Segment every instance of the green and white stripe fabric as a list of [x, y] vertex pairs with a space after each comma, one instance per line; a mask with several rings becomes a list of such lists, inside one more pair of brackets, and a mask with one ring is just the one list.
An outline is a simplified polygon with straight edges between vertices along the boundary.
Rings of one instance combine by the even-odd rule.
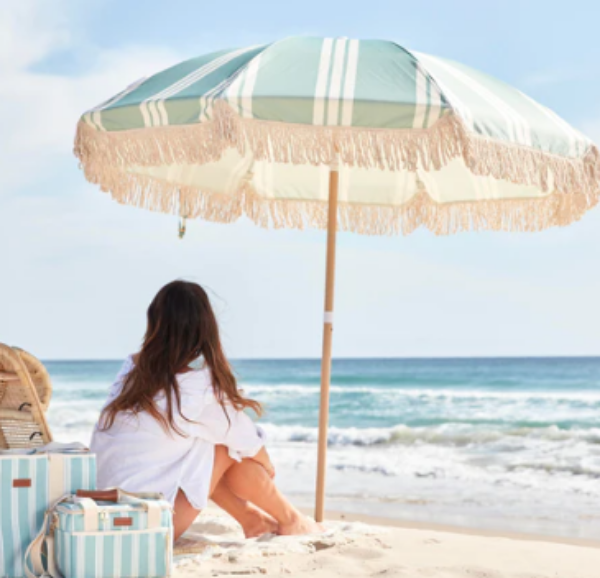
[[[84, 520], [84, 509], [80, 503], [64, 503], [57, 506], [58, 521], [55, 537], [56, 556], [59, 571], [66, 578], [156, 578], [169, 576], [171, 572], [173, 542], [171, 506], [167, 501], [155, 500], [154, 505], [160, 508], [160, 514], [155, 527], [150, 523], [148, 513], [139, 505], [97, 503], [98, 509], [97, 531], [86, 531]], [[129, 520], [129, 525], [119, 525], [118, 520]]]
[[215, 101], [226, 101], [242, 118], [309, 125], [399, 129], [431, 128], [447, 110], [458, 114], [470, 130], [483, 136], [519, 144], [565, 156], [582, 157], [588, 150], [592, 143], [554, 113], [503, 82], [452, 61], [406, 50], [393, 42], [374, 40], [353, 40], [345, 38], [289, 38], [269, 45], [218, 52], [190, 60], [133, 85], [115, 97], [83, 115], [83, 120], [96, 130], [119, 131], [151, 127], [188, 125], [210, 121]]
[[95, 489], [96, 480], [95, 457], [90, 454], [82, 455], [60, 454], [42, 454], [22, 455], [9, 454], [0, 456], [0, 577], [21, 578], [25, 576], [23, 561], [25, 551], [42, 526], [45, 512], [52, 502], [65, 494], [72, 493], [79, 489]]
[[[45, 510], [48, 506], [48, 461], [46, 456], [18, 457], [0, 456], [0, 577], [21, 577], [25, 575], [23, 567], [23, 558], [26, 548], [35, 536], [42, 524]], [[23, 488], [13, 487], [14, 480], [31, 480], [31, 486]]]
[[[509, 85], [456, 62], [408, 50], [392, 41], [339, 38], [291, 37], [271, 44], [216, 52], [187, 61], [139, 82], [82, 116], [75, 149], [89, 180], [98, 183], [119, 201], [158, 210], [224, 221], [232, 220], [244, 212], [260, 224], [277, 221], [276, 214], [287, 216], [278, 224], [295, 226], [307, 220], [320, 227], [325, 222], [318, 204], [327, 201], [327, 172], [333, 165], [340, 168], [340, 201], [348, 229], [363, 232], [389, 232], [424, 225], [440, 233], [469, 228], [455, 223], [459, 216], [478, 220], [480, 228], [506, 228], [506, 218], [518, 220], [522, 229], [569, 223], [597, 202], [600, 186], [600, 156], [592, 142], [550, 110]], [[515, 206], [498, 206], [498, 200], [543, 200], [533, 222], [516, 216]], [[361, 227], [356, 207], [378, 212], [378, 227]], [[273, 204], [287, 201], [317, 203], [293, 209]], [[440, 207], [461, 203], [462, 209], [441, 211]], [[574, 196], [568, 199], [549, 199], [554, 193]], [[390, 219], [404, 220], [404, 226], [392, 226]], [[471, 203], [491, 202], [480, 210]], [[392, 209], [383, 216], [382, 206]]]

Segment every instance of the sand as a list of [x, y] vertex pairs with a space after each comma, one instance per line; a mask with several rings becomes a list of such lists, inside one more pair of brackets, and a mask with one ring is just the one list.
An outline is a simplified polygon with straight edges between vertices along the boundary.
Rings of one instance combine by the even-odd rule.
[[196, 552], [177, 556], [174, 578], [198, 578], [208, 576], [243, 576], [250, 575], [310, 577], [370, 577], [393, 578], [397, 577], [458, 578], [600, 578], [600, 542], [563, 543], [557, 540], [519, 536], [484, 535], [471, 531], [441, 531], [437, 528], [384, 526], [357, 520], [348, 514], [345, 520], [331, 519], [326, 523], [327, 532], [320, 536], [289, 537], [267, 536], [252, 540], [244, 540], [239, 526], [225, 514], [213, 508], [202, 513], [179, 546], [181, 552], [187, 548]]

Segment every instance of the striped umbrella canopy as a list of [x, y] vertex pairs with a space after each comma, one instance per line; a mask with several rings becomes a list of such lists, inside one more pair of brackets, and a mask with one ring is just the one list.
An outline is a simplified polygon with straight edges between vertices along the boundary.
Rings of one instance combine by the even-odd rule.
[[184, 62], [133, 85], [80, 117], [74, 149], [87, 178], [120, 202], [192, 218], [231, 223], [244, 214], [260, 226], [304, 228], [308, 226], [328, 229], [326, 304], [322, 377], [317, 519], [322, 516], [332, 323], [335, 232], [341, 230], [371, 234], [409, 233], [422, 226], [440, 235], [470, 230], [532, 231], [571, 224], [597, 203], [600, 195], [600, 153], [591, 141], [549, 109], [501, 81], [453, 61], [416, 52], [389, 41], [340, 38], [292, 37], [270, 44], [211, 53]]
[[414, 52], [388, 41], [321, 38], [290, 38], [268, 45], [215, 52], [182, 63], [135, 84], [82, 116], [74, 148], [87, 177], [122, 203], [188, 216], [229, 223], [245, 213], [258, 225], [326, 227], [329, 167], [339, 159], [339, 229], [365, 233], [410, 232], [421, 225], [439, 234], [474, 229], [537, 230], [574, 221], [598, 201], [600, 174], [599, 152], [589, 140], [547, 108], [500, 81], [455, 62]]

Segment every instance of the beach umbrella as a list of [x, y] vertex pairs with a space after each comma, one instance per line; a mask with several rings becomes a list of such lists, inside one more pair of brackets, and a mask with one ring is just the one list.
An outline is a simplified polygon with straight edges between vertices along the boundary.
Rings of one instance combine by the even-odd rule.
[[409, 233], [422, 226], [439, 235], [468, 231], [534, 231], [571, 224], [597, 203], [600, 193], [600, 155], [593, 143], [550, 110], [505, 83], [453, 61], [416, 52], [389, 41], [340, 38], [292, 37], [270, 44], [216, 52], [188, 60], [133, 85], [80, 117], [74, 150], [88, 179], [121, 203], [181, 216], [180, 234], [185, 231], [185, 219], [197, 218], [230, 223], [244, 215], [263, 227], [320, 228], [327, 229], [327, 255], [318, 458], [316, 518], [321, 521], [323, 513], [333, 318], [336, 230], [367, 234]]

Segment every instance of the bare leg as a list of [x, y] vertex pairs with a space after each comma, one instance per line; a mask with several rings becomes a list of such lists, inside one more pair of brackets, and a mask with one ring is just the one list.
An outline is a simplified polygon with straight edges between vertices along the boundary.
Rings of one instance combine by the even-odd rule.
[[[180, 490], [176, 497], [173, 517], [174, 533], [174, 540], [176, 540], [189, 528], [201, 511], [193, 507], [189, 502], [184, 492]], [[212, 493], [223, 477], [224, 473], [236, 462], [229, 457], [227, 449], [223, 446], [216, 446], [212, 478], [210, 492]]]
[[[223, 446], [216, 446], [212, 480], [210, 492], [211, 498], [241, 524], [247, 537], [255, 536], [274, 530], [273, 519], [278, 526], [277, 533], [284, 535], [316, 533], [323, 530], [322, 526], [311, 522], [293, 507], [277, 489], [275, 485], [263, 467], [250, 459], [246, 459], [239, 463], [229, 457], [227, 449]], [[200, 512], [191, 505], [181, 489], [176, 497], [173, 524], [175, 541], [189, 528]]]
[[251, 538], [260, 536], [269, 533], [278, 533], [279, 528], [277, 523], [274, 519], [251, 504], [235, 495], [228, 487], [222, 479], [211, 496], [212, 501], [238, 521], [242, 527], [246, 538]]
[[294, 508], [279, 491], [263, 467], [250, 459], [246, 459], [229, 467], [223, 476], [223, 480], [231, 491], [243, 501], [250, 502], [274, 518], [279, 524], [279, 534], [284, 535], [305, 534], [322, 532], [324, 527], [311, 521]]

